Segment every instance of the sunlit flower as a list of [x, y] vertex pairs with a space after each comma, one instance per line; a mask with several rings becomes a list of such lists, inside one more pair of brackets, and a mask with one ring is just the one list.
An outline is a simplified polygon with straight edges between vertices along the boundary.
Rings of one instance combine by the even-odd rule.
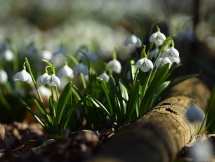
[[162, 33], [159, 31], [156, 32], [151, 35], [149, 40], [151, 41], [149, 42], [154, 42], [157, 46], [161, 46], [163, 43], [163, 42], [166, 38], [166, 36]]
[[157, 49], [152, 50], [150, 53], [150, 59], [155, 58], [156, 58], [159, 52], [159, 49], [155, 48]]
[[139, 59], [136, 63], [135, 66], [139, 68], [144, 72], [147, 72], [151, 69], [153, 69], [153, 65], [152, 61], [146, 58], [141, 58], [143, 59]]
[[193, 144], [195, 145], [191, 147], [191, 151], [190, 152], [191, 156], [195, 162], [211, 161], [212, 158], [213, 160], [213, 154], [214, 150], [213, 145], [209, 140], [197, 139], [197, 142]]
[[[44, 86], [39, 86], [38, 90], [42, 97], [49, 98], [51, 94], [51, 93], [50, 89], [49, 89]], [[37, 93], [35, 89], [32, 91], [31, 90], [31, 94], [35, 96], [37, 95]]]
[[187, 109], [185, 114], [187, 119], [189, 119], [187, 120], [191, 122], [191, 123], [199, 121], [200, 122], [202, 122], [204, 118], [204, 113], [201, 111], [202, 110], [193, 104], [191, 104]]
[[73, 70], [73, 74], [76, 75], [82, 73], [84, 75], [88, 75], [89, 72], [88, 67], [83, 64], [84, 63], [79, 63], [79, 64], [75, 66]]
[[12, 61], [14, 57], [14, 55], [12, 51], [8, 49], [4, 51], [2, 55], [3, 59], [5, 59], [7, 61]]
[[177, 50], [173, 47], [169, 48], [168, 48], [165, 50], [164, 51], [162, 55], [163, 58], [167, 57], [171, 58], [170, 57], [178, 58], [179, 57], [179, 53], [178, 50]]
[[47, 60], [51, 60], [53, 56], [53, 53], [48, 50], [43, 50], [42, 52], [41, 50], [41, 55], [43, 59]]
[[15, 80], [13, 81], [21, 81], [29, 83], [33, 82], [32, 81], [32, 79], [30, 75], [26, 70], [22, 70], [22, 71], [16, 73], [13, 79]]
[[156, 64], [156, 67], [164, 66], [165, 64], [169, 64], [171, 67], [172, 63], [171, 60], [167, 57], [165, 58], [158, 58], [158, 59], [155, 64]]
[[114, 59], [110, 61], [107, 63], [106, 69], [108, 70], [112, 70], [114, 72], [119, 74], [120, 73], [122, 68], [121, 65], [121, 64], [118, 60]]
[[63, 67], [59, 69], [58, 73], [58, 77], [60, 78], [64, 76], [65, 76], [71, 79], [74, 77], [73, 71], [68, 65], [64, 65]]
[[103, 73], [99, 75], [100, 76], [97, 76], [106, 82], [108, 82], [110, 77], [108, 77], [110, 76], [105, 73]]
[[129, 46], [127, 45], [132, 44], [136, 47], [141, 47], [142, 44], [141, 41], [136, 35], [132, 34], [128, 36], [124, 43], [125, 46]]
[[174, 63], [179, 64], [181, 62], [180, 57], [169, 57], [169, 58], [173, 64]]
[[0, 69], [0, 84], [2, 84], [6, 83], [8, 79], [8, 75], [7, 74], [4, 70]]
[[46, 84], [44, 81], [44, 78], [48, 76], [47, 72], [46, 74], [45, 72], [44, 74], [38, 77], [36, 81], [36, 83], [37, 85]]
[[43, 80], [44, 83], [49, 85], [50, 86], [60, 86], [61, 81], [60, 80], [55, 74], [51, 74], [51, 75], [46, 76]]

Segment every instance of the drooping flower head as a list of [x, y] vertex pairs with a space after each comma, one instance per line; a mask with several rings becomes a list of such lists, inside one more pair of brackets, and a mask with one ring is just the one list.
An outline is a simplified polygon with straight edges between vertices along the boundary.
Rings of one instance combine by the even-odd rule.
[[106, 82], [108, 82], [110, 77], [109, 76], [109, 75], [104, 72], [105, 73], [99, 74], [101, 75], [97, 76]]
[[84, 75], [88, 75], [89, 71], [87, 66], [86, 66], [82, 63], [80, 63], [74, 67], [73, 71], [74, 75], [76, 75], [82, 73]]
[[166, 36], [162, 33], [161, 33], [159, 28], [157, 26], [157, 32], [153, 33], [150, 37], [149, 41], [152, 42], [154, 42], [157, 46], [161, 46], [163, 43], [163, 42], [166, 38]]
[[51, 75], [46, 76], [43, 80], [44, 83], [49, 85], [50, 86], [60, 86], [61, 81], [60, 80], [55, 74], [51, 74]]
[[128, 36], [124, 43], [125, 46], [129, 46], [127, 45], [132, 44], [136, 47], [141, 47], [142, 44], [141, 41], [136, 35], [132, 34]]
[[121, 64], [118, 60], [114, 59], [110, 61], [109, 61], [106, 66], [106, 70], [111, 70], [116, 73], [119, 74], [120, 73], [122, 68]]
[[2, 69], [0, 69], [0, 84], [3, 84], [7, 82], [8, 78], [8, 76], [6, 72]]
[[151, 68], [152, 70], [154, 66], [153, 65], [152, 61], [146, 58], [141, 58], [143, 59], [139, 59], [136, 63], [135, 65], [138, 69], [139, 68], [144, 72], [148, 72]]
[[45, 73], [38, 77], [36, 81], [36, 84], [38, 85], [47, 84], [44, 82], [44, 78], [48, 76], [48, 73], [46, 71]]
[[59, 69], [58, 74], [59, 79], [60, 78], [64, 76], [70, 78], [71, 80], [74, 76], [73, 71], [67, 64], [65, 65], [61, 68]]
[[158, 68], [167, 64], [169, 64], [169, 68], [172, 64], [172, 63], [170, 59], [168, 57], [164, 58], [161, 57], [160, 59], [159, 57], [155, 64], [157, 66], [155, 67], [159, 67]]
[[24, 69], [22, 71], [18, 72], [15, 74], [13, 79], [15, 80], [13, 81], [21, 81], [26, 82], [30, 84], [32, 82], [32, 78], [30, 74]]

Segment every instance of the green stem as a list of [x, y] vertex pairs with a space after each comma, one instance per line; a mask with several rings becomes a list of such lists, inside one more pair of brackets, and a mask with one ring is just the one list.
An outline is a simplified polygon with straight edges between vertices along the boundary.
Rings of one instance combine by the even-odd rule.
[[38, 96], [41, 103], [44, 104], [43, 100], [40, 93], [38, 89], [38, 87], [36, 83], [35, 79], [31, 70], [31, 68], [27, 58], [25, 56], [25, 61], [29, 72], [32, 78], [33, 82], [34, 85]]

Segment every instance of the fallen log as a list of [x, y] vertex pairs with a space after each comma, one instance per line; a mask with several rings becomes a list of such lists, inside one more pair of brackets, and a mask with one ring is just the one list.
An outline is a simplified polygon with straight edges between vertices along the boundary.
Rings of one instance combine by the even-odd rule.
[[192, 123], [188, 121], [185, 115], [187, 109], [191, 104], [197, 109], [203, 109], [200, 111], [205, 112], [209, 98], [210, 98], [210, 92], [206, 86], [197, 78], [191, 78], [179, 84], [172, 89], [170, 97], [160, 103], [153, 109], [141, 118], [134, 123], [127, 126], [117, 132], [103, 147], [98, 155], [94, 158], [88, 161], [93, 162], [142, 162], [140, 161], [149, 162], [170, 162], [174, 160], [183, 147], [191, 141], [197, 134], [200, 128], [201, 122], [196, 122]]

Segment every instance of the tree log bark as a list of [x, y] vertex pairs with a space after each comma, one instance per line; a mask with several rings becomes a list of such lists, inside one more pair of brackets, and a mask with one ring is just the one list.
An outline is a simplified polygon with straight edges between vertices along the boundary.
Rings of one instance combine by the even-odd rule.
[[172, 97], [170, 97], [160, 103], [153, 109], [141, 118], [134, 123], [127, 126], [117, 132], [103, 147], [98, 155], [94, 158], [89, 161], [92, 162], [142, 162], [140, 161], [149, 162], [170, 162], [174, 160], [183, 147], [191, 141], [197, 134], [199, 130], [201, 123], [197, 122], [193, 123], [189, 122], [185, 116], [186, 109], [188, 108], [190, 104], [194, 104], [197, 109], [201, 109], [205, 112], [209, 98], [210, 98], [210, 92], [207, 88], [199, 79], [195, 78], [191, 78], [179, 84], [172, 89], [171, 94]]

